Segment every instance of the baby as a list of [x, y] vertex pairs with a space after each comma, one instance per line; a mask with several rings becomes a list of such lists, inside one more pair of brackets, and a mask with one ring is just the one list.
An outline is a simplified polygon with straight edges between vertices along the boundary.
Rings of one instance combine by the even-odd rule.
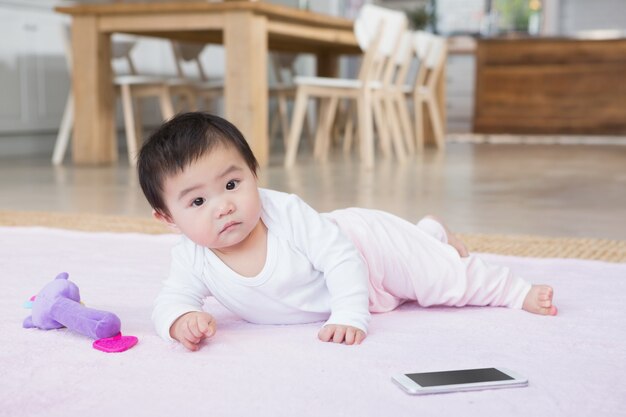
[[468, 252], [464, 245], [436, 218], [429, 216], [414, 224], [382, 211], [354, 208], [320, 214], [295, 195], [257, 188], [258, 164], [245, 139], [236, 127], [220, 117], [197, 112], [179, 115], [162, 125], [144, 144], [138, 158], [138, 172], [141, 186], [156, 218], [182, 234], [181, 241], [173, 248], [170, 272], [155, 302], [153, 320], [158, 334], [166, 340], [175, 339], [192, 351], [197, 350], [202, 340], [216, 333], [216, 320], [202, 309], [203, 299], [212, 295], [228, 309], [249, 322], [265, 324], [289, 324], [325, 321], [318, 335], [320, 341], [350, 344], [360, 344], [366, 337], [371, 313], [389, 312], [407, 301], [415, 301], [421, 306], [443, 305], [448, 306], [505, 306], [545, 315], [556, 315], [552, 288], [544, 285], [532, 285], [514, 275], [505, 267], [490, 265]]

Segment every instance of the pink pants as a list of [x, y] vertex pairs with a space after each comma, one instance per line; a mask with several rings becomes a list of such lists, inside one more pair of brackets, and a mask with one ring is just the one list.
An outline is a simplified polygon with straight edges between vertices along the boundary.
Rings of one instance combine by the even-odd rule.
[[388, 213], [369, 209], [349, 208], [326, 214], [354, 242], [369, 267], [369, 310], [374, 313], [391, 311], [407, 300], [415, 300], [421, 306], [443, 305], [448, 306], [505, 306], [520, 309], [531, 285], [522, 279], [513, 275], [508, 268], [488, 264], [473, 254], [462, 259], [456, 249], [447, 244], [447, 236], [442, 225], [431, 219], [423, 219], [416, 225]]

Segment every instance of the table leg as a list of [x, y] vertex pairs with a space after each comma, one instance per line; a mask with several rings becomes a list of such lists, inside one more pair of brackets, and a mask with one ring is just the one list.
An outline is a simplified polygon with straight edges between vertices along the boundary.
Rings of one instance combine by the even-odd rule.
[[224, 45], [226, 58], [225, 91], [225, 108], [226, 118], [238, 127], [248, 142], [258, 161], [262, 167], [267, 165], [269, 161], [268, 114], [268, 75], [267, 71], [268, 49], [267, 20], [262, 16], [256, 16], [249, 12], [236, 11], [225, 14], [224, 31]]
[[73, 162], [79, 164], [104, 164], [116, 162], [118, 157], [115, 138], [114, 119], [114, 105], [115, 96], [112, 81], [110, 35], [99, 32], [96, 18], [89, 16], [75, 16], [72, 25], [72, 53], [73, 63], [72, 82], [75, 105], [74, 133], [72, 143], [72, 154]]

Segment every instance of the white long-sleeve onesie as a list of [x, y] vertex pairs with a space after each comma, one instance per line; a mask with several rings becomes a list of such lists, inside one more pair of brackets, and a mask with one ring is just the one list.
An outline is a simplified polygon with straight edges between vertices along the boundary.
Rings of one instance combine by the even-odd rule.
[[[520, 306], [520, 298], [530, 286], [499, 267], [489, 267], [476, 258], [460, 258], [455, 249], [445, 244], [445, 231], [436, 221], [425, 220], [416, 225], [384, 212], [362, 209], [347, 209], [325, 214], [318, 213], [296, 196], [275, 191], [259, 189], [263, 209], [261, 217], [268, 230], [266, 260], [262, 271], [256, 277], [244, 277], [233, 271], [210, 250], [195, 244], [185, 236], [172, 250], [172, 263], [169, 276], [156, 300], [152, 317], [158, 334], [165, 339], [171, 339], [169, 329], [176, 319], [187, 312], [201, 310], [204, 298], [212, 295], [227, 308], [249, 322], [264, 324], [288, 324], [314, 322], [326, 320], [326, 324], [350, 325], [366, 331], [371, 312], [389, 311], [406, 300], [416, 300], [422, 305], [444, 304], [449, 305], [480, 304]], [[468, 271], [481, 278], [468, 281]]]

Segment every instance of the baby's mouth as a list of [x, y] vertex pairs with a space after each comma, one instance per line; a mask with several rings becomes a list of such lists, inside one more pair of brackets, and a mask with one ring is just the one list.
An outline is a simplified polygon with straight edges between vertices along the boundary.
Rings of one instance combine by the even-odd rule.
[[240, 224], [240, 222], [230, 221], [231, 222], [227, 222], [220, 231], [219, 234], [221, 234], [226, 231], [231, 229], [232, 227]]

